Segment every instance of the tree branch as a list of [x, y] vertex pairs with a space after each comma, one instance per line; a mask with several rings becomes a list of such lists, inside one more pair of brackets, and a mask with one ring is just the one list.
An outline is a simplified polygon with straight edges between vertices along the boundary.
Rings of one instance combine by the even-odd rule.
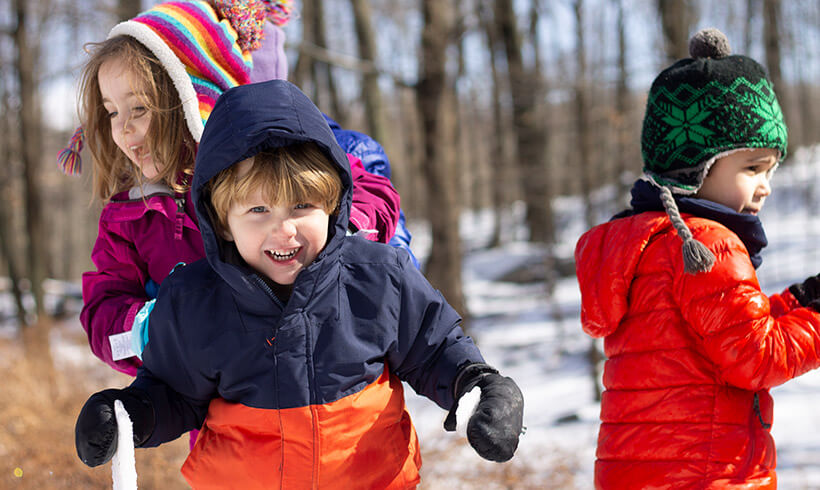
[[303, 41], [295, 46], [301, 55], [307, 56], [324, 63], [364, 74], [370, 74], [374, 73], [387, 76], [393, 80], [395, 85], [405, 88], [414, 88], [416, 84], [408, 81], [397, 75], [378, 68], [374, 63], [349, 55], [329, 50], [310, 42]]

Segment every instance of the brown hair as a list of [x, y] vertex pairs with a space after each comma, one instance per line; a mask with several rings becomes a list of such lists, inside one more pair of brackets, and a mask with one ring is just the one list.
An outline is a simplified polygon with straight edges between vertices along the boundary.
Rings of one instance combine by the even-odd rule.
[[222, 171], [209, 181], [209, 186], [212, 206], [215, 216], [214, 225], [218, 234], [228, 230], [227, 220], [228, 212], [233, 205], [246, 201], [251, 194], [260, 190], [272, 205], [303, 203], [313, 203], [319, 205], [329, 214], [335, 213], [341, 200], [342, 183], [336, 167], [322, 151], [312, 142], [299, 144], [262, 151], [250, 159], [252, 163], [250, 169], [241, 176], [238, 163]]
[[177, 192], [187, 192], [189, 179], [184, 178], [180, 181], [181, 175], [191, 176], [193, 172], [196, 144], [186, 125], [182, 108], [177, 91], [165, 69], [151, 52], [134, 38], [127, 36], [118, 36], [102, 42], [86, 44], [86, 50], [91, 55], [82, 72], [80, 83], [80, 116], [85, 135], [86, 144], [92, 155], [94, 166], [93, 196], [105, 202], [117, 193], [137, 185], [142, 185], [145, 180], [141, 172], [117, 146], [112, 137], [110, 121], [102, 100], [98, 76], [100, 68], [104, 63], [116, 59], [130, 75], [131, 82], [142, 103], [148, 110], [151, 118], [147, 138], [150, 153], [155, 160], [164, 164], [157, 178]]

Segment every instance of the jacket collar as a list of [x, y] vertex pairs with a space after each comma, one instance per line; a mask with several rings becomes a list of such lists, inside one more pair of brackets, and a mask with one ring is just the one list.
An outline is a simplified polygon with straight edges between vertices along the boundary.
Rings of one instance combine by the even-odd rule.
[[[746, 247], [755, 268], [759, 267], [762, 262], [761, 252], [768, 242], [761, 222], [758, 216], [739, 213], [723, 205], [708, 200], [690, 197], [674, 196], [681, 212], [718, 222], [725, 226], [739, 237]], [[659, 188], [644, 180], [637, 180], [631, 191], [632, 198], [631, 203], [632, 208], [615, 215], [613, 219], [634, 215], [646, 211], [664, 211], [660, 198], [660, 192]]]

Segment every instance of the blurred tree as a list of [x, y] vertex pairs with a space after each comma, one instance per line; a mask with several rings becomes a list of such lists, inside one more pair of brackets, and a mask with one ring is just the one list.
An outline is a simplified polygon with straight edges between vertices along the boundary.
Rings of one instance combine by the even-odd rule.
[[[590, 110], [590, 103], [587, 82], [587, 54], [584, 23], [585, 21], [583, 0], [575, 0], [573, 6], [575, 18], [576, 55], [575, 96], [575, 117], [578, 142], [579, 175], [581, 182], [581, 190], [584, 207], [585, 228], [590, 228], [597, 224], [594, 212], [595, 206], [592, 200], [593, 184], [593, 173], [600, 172], [600, 168], [593, 165], [591, 157], [594, 138]], [[600, 402], [601, 396], [601, 390], [599, 382], [601, 362], [603, 358], [595, 339], [591, 339], [587, 353], [590, 367], [595, 400]]]
[[694, 0], [657, 0], [657, 7], [660, 15], [664, 41], [664, 46], [668, 64], [676, 60], [689, 57], [688, 50], [688, 43], [691, 27], [697, 19], [697, 14]]
[[12, 207], [11, 202], [13, 193], [12, 184], [15, 180], [12, 174], [11, 169], [15, 160], [14, 155], [15, 151], [12, 147], [12, 141], [13, 133], [11, 129], [14, 123], [12, 122], [13, 112], [9, 110], [7, 85], [4, 77], [0, 77], [0, 161], [5, 162], [0, 168], [0, 194], [5, 198], [3, 205], [0, 205], [0, 253], [9, 276], [11, 293], [15, 304], [18, 324], [24, 327], [27, 323], [26, 312], [22, 299], [23, 295], [17, 261], [17, 251], [12, 239], [13, 233]]
[[745, 20], [743, 27], [743, 53], [749, 53], [751, 48], [752, 42], [754, 35], [753, 24], [753, 20], [755, 16], [755, 12], [757, 11], [756, 6], [759, 4], [760, 0], [746, 0], [746, 9]]
[[792, 153], [799, 140], [800, 129], [797, 123], [800, 119], [799, 113], [803, 111], [802, 103], [791, 105], [790, 101], [792, 92], [783, 79], [782, 68], [782, 55], [781, 44], [783, 35], [782, 28], [782, 9], [780, 0], [763, 0], [763, 39], [765, 51], [765, 64], [779, 101], [784, 111], [784, 117], [789, 128], [789, 137], [788, 152]]
[[594, 185], [593, 180], [593, 173], [598, 173], [598, 170], [591, 160], [593, 140], [593, 130], [590, 111], [590, 96], [587, 85], [587, 52], [585, 44], [584, 15], [584, 0], [574, 0], [573, 7], [575, 17], [576, 57], [576, 70], [574, 80], [575, 112], [575, 119], [578, 142], [577, 148], [582, 198], [584, 202], [585, 216], [585, 226], [589, 228], [595, 225], [594, 205], [591, 200]]
[[502, 232], [504, 209], [509, 200], [507, 196], [508, 180], [504, 177], [516, 166], [507, 159], [507, 152], [505, 148], [505, 129], [507, 125], [504, 121], [504, 113], [501, 100], [502, 78], [500, 73], [503, 68], [503, 45], [500, 41], [497, 23], [493, 19], [492, 6], [486, 1], [478, 1], [476, 5], [478, 18], [484, 34], [489, 57], [491, 80], [491, 106], [492, 136], [490, 144], [490, 178], [493, 183], [492, 187], [491, 206], [494, 212], [494, 219], [489, 242], [489, 247], [499, 247], [502, 242]]
[[778, 0], [763, 0], [763, 21], [764, 30], [763, 35], [765, 51], [765, 61], [771, 79], [779, 98], [783, 97], [784, 86], [781, 68], [781, 55], [782, 57], [780, 42], [783, 35], [781, 31], [781, 2]]
[[[324, 111], [330, 111], [330, 115], [343, 126], [347, 125], [349, 116], [348, 112], [341, 103], [335, 79], [330, 66], [335, 63], [333, 56], [327, 49], [328, 45], [324, 10], [325, 2], [304, 1], [298, 15], [302, 25], [302, 38], [299, 45], [299, 54], [294, 69], [289, 76], [290, 80], [297, 85]], [[355, 70], [358, 67], [347, 67]]]
[[116, 7], [116, 16], [121, 21], [126, 21], [138, 15], [142, 10], [142, 2], [138, 0], [117, 0]]
[[451, 45], [454, 26], [453, 16], [454, 6], [452, 0], [422, 0], [421, 6], [423, 22], [419, 55], [419, 78], [416, 90], [416, 100], [422, 124], [423, 143], [422, 166], [424, 181], [428, 191], [427, 214], [432, 229], [432, 244], [424, 272], [432, 284], [440, 290], [451, 305], [462, 315], [467, 315], [462, 289], [461, 239], [459, 233], [459, 219], [460, 209], [454, 172], [453, 137], [456, 121], [450, 105], [446, 70], [448, 49]]
[[524, 47], [517, 25], [517, 20], [513, 6], [513, 0], [500, 0], [493, 2], [495, 18], [505, 49], [512, 103], [513, 123], [516, 145], [516, 152], [526, 207], [526, 223], [530, 232], [530, 242], [551, 243], [555, 237], [552, 204], [549, 181], [550, 175], [546, 162], [547, 148], [546, 128], [544, 119], [539, 114], [538, 108], [545, 96], [542, 74], [534, 68], [529, 69], [525, 67], [523, 53]]
[[615, 123], [613, 127], [615, 133], [615, 156], [616, 162], [615, 171], [617, 190], [616, 199], [624, 203], [629, 202], [629, 195], [632, 184], [631, 180], [626, 177], [631, 173], [634, 163], [634, 157], [629, 150], [632, 146], [629, 139], [633, 136], [630, 126], [631, 120], [631, 113], [630, 92], [628, 84], [629, 74], [627, 64], [627, 32], [624, 0], [616, 0], [617, 18], [618, 53], [617, 58], [617, 74], [615, 101]]
[[[369, 135], [379, 142], [389, 141], [388, 129], [385, 123], [381, 90], [379, 86], [379, 74], [375, 70], [362, 73], [361, 97], [364, 101], [366, 117]], [[377, 57], [377, 48], [373, 28], [372, 13], [369, 0], [351, 0], [353, 10], [359, 58], [366, 63], [374, 63]]]
[[[348, 125], [348, 120], [349, 114], [341, 102], [331, 65], [328, 63], [321, 63], [317, 60], [314, 60], [314, 71], [315, 82], [318, 87], [323, 87], [326, 94], [327, 103], [318, 107], [327, 107], [332, 113], [332, 117], [344, 127]], [[314, 11], [313, 34], [317, 47], [324, 49], [329, 46], [326, 33], [325, 10], [323, 2], [318, 2]]]
[[29, 9], [40, 7], [39, 12], [49, 12], [49, 7], [42, 1], [34, 2], [22, 0], [14, 0], [13, 6], [16, 23], [13, 32], [14, 49], [16, 56], [14, 63], [19, 101], [19, 122], [20, 153], [23, 166], [24, 194], [25, 205], [26, 253], [27, 276], [35, 303], [35, 310], [39, 320], [47, 322], [44, 301], [43, 281], [47, 274], [47, 262], [46, 245], [49, 239], [45, 229], [42, 208], [40, 163], [41, 159], [40, 144], [43, 132], [41, 119], [39, 87], [36, 62], [40, 59], [39, 46], [36, 40], [40, 38], [40, 32], [31, 32], [32, 26], [41, 26], [43, 19], [29, 18]]

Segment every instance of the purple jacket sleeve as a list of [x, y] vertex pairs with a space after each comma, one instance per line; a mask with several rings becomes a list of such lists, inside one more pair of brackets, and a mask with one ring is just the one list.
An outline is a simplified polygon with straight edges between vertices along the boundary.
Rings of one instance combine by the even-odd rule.
[[359, 230], [374, 229], [378, 232], [365, 235], [366, 239], [386, 243], [393, 237], [399, 217], [400, 205], [400, 198], [398, 193], [387, 178], [367, 172], [364, 168], [360, 159], [348, 153], [348, 158], [350, 162], [353, 181], [353, 200], [350, 219], [352, 225]]
[[97, 270], [84, 273], [82, 279], [84, 305], [80, 315], [81, 322], [87, 334], [91, 350], [95, 355], [118, 371], [134, 376], [141, 363], [137, 357], [131, 357], [114, 361], [109, 336], [131, 330], [135, 315], [148, 299], [143, 286], [148, 278], [147, 267], [142, 262], [133, 246], [131, 241], [117, 232], [116, 226], [101, 220], [97, 239], [91, 257]]

